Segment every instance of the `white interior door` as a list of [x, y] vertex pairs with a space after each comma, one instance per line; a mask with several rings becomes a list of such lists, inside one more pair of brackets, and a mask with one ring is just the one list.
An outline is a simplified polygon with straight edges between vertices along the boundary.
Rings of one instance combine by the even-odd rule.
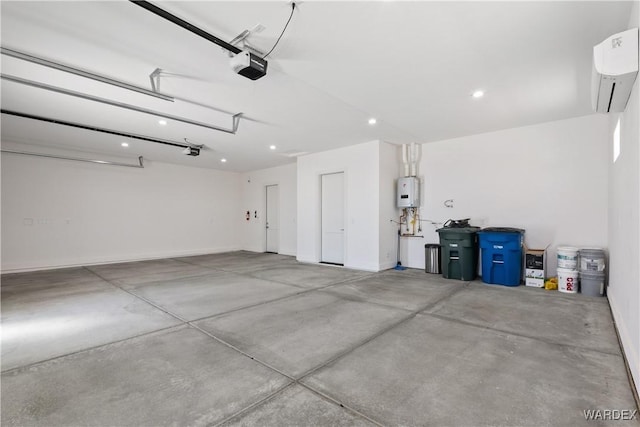
[[278, 185], [270, 185], [266, 187], [266, 221], [265, 225], [266, 229], [266, 251], [269, 252], [278, 253], [279, 249], [279, 192]]
[[321, 176], [321, 182], [321, 262], [344, 265], [344, 173], [334, 173]]

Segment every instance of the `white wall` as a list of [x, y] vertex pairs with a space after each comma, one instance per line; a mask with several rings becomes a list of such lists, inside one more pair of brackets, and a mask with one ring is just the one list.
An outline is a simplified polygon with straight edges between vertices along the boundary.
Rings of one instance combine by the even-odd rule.
[[380, 147], [380, 157], [379, 210], [380, 221], [379, 226], [379, 264], [381, 270], [392, 268], [396, 265], [397, 259], [396, 251], [397, 247], [397, 231], [398, 225], [390, 220], [398, 221], [399, 217], [399, 211], [396, 207], [396, 181], [401, 172], [399, 153], [399, 146], [381, 142]]
[[[297, 243], [296, 239], [297, 189], [297, 172], [296, 163], [288, 165], [250, 172], [241, 175], [242, 189], [242, 213], [243, 249], [256, 252], [264, 252], [266, 248], [265, 212], [266, 204], [266, 185], [278, 185], [279, 191], [279, 253], [295, 256]], [[244, 218], [244, 213], [248, 210], [251, 214], [249, 221]], [[258, 218], [255, 218], [255, 210], [258, 214]]]
[[[611, 126], [606, 141], [609, 171], [609, 277], [608, 296], [624, 349], [638, 392], [640, 393], [640, 234], [640, 142], [639, 138], [640, 96], [637, 79], [626, 110], [623, 114], [609, 114]], [[614, 132], [619, 119], [620, 123], [620, 155], [614, 163], [613, 159], [613, 150]], [[635, 28], [639, 26], [639, 3], [635, 1], [628, 28]]]
[[237, 235], [242, 215], [238, 194], [241, 190], [239, 174], [212, 170], [149, 162], [141, 169], [109, 166], [10, 154], [2, 154], [2, 272], [87, 264], [156, 258], [241, 249]]
[[320, 262], [321, 229], [320, 224], [320, 185], [321, 175], [329, 173], [344, 172], [346, 200], [345, 229], [345, 266], [358, 269], [376, 271], [380, 269], [379, 254], [379, 213], [380, 209], [379, 170], [380, 142], [373, 141], [348, 147], [299, 157], [297, 164], [298, 195], [297, 222], [297, 260], [305, 262]]
[[[555, 249], [558, 245], [591, 246], [607, 246], [607, 213], [608, 167], [606, 163], [610, 149], [607, 143], [608, 119], [605, 115], [593, 115], [431, 143], [423, 144], [420, 174], [424, 178], [423, 189], [422, 218], [442, 223], [448, 219], [472, 218], [472, 225], [518, 227], [526, 230], [525, 240], [528, 247], [539, 248], [551, 244], [548, 260], [549, 275], [556, 274]], [[417, 268], [424, 268], [424, 243], [438, 242], [436, 226], [423, 223], [425, 239], [403, 239], [404, 265]], [[444, 207], [446, 199], [454, 199], [454, 208]]]

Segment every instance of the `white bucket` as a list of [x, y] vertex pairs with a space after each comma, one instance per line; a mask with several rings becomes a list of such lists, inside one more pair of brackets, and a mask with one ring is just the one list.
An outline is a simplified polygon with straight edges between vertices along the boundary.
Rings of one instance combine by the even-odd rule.
[[572, 270], [559, 268], [557, 269], [558, 283], [558, 291], [565, 293], [577, 293], [578, 287], [578, 270]]
[[585, 248], [580, 250], [580, 268], [582, 271], [599, 272], [603, 272], [605, 269], [605, 254], [603, 249], [599, 248]]
[[573, 270], [577, 269], [578, 265], [578, 257], [579, 249], [574, 247], [563, 246], [565, 247], [557, 247], [557, 267], [561, 269]]

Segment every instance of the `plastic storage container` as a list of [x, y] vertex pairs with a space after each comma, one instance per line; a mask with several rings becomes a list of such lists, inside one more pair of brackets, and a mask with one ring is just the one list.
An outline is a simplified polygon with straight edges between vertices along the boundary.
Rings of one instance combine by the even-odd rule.
[[578, 290], [578, 271], [569, 269], [557, 268], [558, 284], [558, 291], [564, 293], [575, 294]]
[[441, 246], [438, 244], [425, 244], [425, 273], [440, 274], [441, 272]]
[[603, 296], [605, 291], [605, 275], [604, 271], [584, 271], [584, 270], [580, 272], [580, 285], [581, 293], [585, 295], [592, 296]]
[[516, 228], [492, 227], [494, 228], [486, 228], [478, 232], [480, 249], [482, 250], [481, 261], [482, 259], [482, 279], [485, 283], [509, 286], [519, 286], [521, 282], [522, 272], [522, 245], [524, 230]]
[[444, 278], [462, 280], [466, 281], [475, 279], [477, 270], [478, 248], [477, 241], [477, 232], [481, 229], [478, 227], [466, 227], [460, 228], [450, 227], [446, 227], [435, 230], [439, 233], [441, 248], [441, 269]]
[[557, 267], [562, 269], [577, 270], [578, 266], [579, 249], [574, 247], [566, 246], [559, 246], [557, 249]]
[[581, 271], [587, 271], [602, 272], [605, 270], [606, 258], [604, 250], [601, 248], [585, 248], [579, 250], [580, 258], [580, 267]]

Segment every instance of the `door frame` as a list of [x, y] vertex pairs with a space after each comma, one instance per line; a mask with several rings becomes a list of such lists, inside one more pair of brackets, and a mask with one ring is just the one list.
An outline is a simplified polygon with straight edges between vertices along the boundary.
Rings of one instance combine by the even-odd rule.
[[[343, 174], [343, 202], [344, 210], [343, 214], [344, 222], [343, 247], [343, 263], [342, 267], [346, 267], [348, 264], [348, 260], [347, 256], [348, 252], [348, 215], [349, 209], [348, 205], [347, 188], [348, 177], [347, 168], [343, 167], [344, 168], [328, 169], [324, 170], [318, 173], [317, 178], [318, 200], [317, 221], [316, 245], [317, 257], [317, 263], [322, 263], [322, 176], [341, 173]], [[327, 263], [322, 265], [335, 265], [336, 267], [340, 267], [340, 265]]]
[[264, 215], [264, 220], [260, 219], [260, 224], [263, 229], [263, 242], [262, 247], [264, 253], [267, 253], [267, 232], [266, 225], [268, 218], [267, 210], [268, 206], [267, 205], [268, 201], [267, 196], [267, 188], [273, 186], [278, 186], [278, 252], [276, 253], [280, 253], [280, 227], [281, 223], [280, 204], [280, 187], [279, 182], [275, 183], [268, 183], [263, 186], [264, 190], [262, 193], [263, 197]]

